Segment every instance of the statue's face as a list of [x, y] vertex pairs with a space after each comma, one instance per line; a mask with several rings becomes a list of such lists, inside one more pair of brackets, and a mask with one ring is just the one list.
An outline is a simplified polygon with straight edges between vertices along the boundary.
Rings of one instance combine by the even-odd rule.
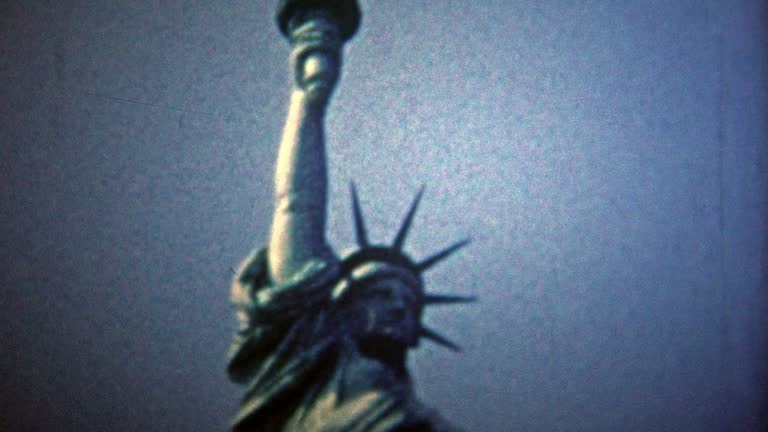
[[414, 346], [418, 340], [419, 326], [419, 301], [413, 289], [397, 278], [387, 278], [367, 282], [360, 290], [358, 299], [355, 303], [356, 319], [360, 323], [364, 337], [381, 337], [406, 346]]

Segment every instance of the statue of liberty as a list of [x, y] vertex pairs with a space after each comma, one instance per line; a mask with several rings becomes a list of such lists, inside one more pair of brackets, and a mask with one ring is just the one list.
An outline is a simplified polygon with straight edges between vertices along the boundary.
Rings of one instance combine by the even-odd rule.
[[420, 323], [424, 306], [473, 300], [463, 297], [429, 294], [424, 291], [423, 272], [467, 243], [463, 240], [425, 259], [414, 261], [402, 249], [422, 193], [418, 193], [391, 245], [370, 244], [355, 187], [351, 187], [354, 224], [359, 250], [339, 259], [325, 240], [327, 180], [324, 134], [324, 115], [341, 70], [343, 43], [350, 39], [359, 26], [360, 12], [355, 0], [283, 0], [278, 10], [278, 26], [291, 43], [291, 72], [294, 78], [288, 113], [279, 147], [275, 178], [275, 206], [268, 246], [246, 258], [234, 280], [232, 294], [240, 324], [229, 356], [228, 373], [232, 380], [248, 386], [232, 428], [236, 431], [296, 431], [319, 432], [342, 431], [448, 431], [457, 430], [415, 397], [406, 363], [407, 350], [416, 347], [422, 337], [456, 350], [456, 345]]

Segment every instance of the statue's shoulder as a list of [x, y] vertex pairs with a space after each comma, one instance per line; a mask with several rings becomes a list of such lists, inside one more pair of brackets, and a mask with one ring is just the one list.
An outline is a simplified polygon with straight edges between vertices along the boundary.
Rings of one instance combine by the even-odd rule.
[[233, 281], [231, 296], [235, 306], [247, 312], [260, 314], [267, 318], [274, 313], [278, 313], [282, 318], [289, 318], [306, 311], [307, 307], [315, 307], [329, 300], [334, 285], [341, 279], [339, 263], [334, 260], [311, 259], [306, 262], [285, 282], [276, 285], [269, 275], [268, 253], [266, 249], [262, 248], [253, 251], [242, 263]]
[[[257, 248], [241, 264], [232, 284], [232, 301], [235, 305], [240, 326], [230, 349], [228, 370], [231, 378], [238, 383], [248, 381], [267, 358], [283, 344], [289, 344], [297, 338], [303, 340], [323, 329], [318, 323], [322, 323], [332, 288], [339, 278], [338, 265], [320, 260], [307, 261], [286, 283], [276, 284], [269, 278], [267, 250]], [[311, 343], [301, 343], [308, 354], [329, 344], [327, 338], [321, 337]], [[290, 357], [290, 353], [286, 350], [282, 355]]]

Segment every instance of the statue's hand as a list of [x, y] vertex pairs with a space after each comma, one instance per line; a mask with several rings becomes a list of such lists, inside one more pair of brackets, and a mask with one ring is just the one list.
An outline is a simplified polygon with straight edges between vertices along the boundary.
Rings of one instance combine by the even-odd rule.
[[339, 58], [338, 54], [324, 50], [312, 50], [297, 56], [295, 67], [295, 77], [297, 87], [305, 92], [308, 102], [320, 104], [326, 104], [335, 87], [339, 74]]
[[326, 104], [338, 80], [341, 64], [341, 54], [342, 42], [339, 35], [338, 23], [322, 12], [316, 12], [308, 16], [305, 21], [291, 28], [291, 41], [292, 47], [291, 62], [294, 74], [295, 85], [306, 94], [308, 102], [313, 103]]

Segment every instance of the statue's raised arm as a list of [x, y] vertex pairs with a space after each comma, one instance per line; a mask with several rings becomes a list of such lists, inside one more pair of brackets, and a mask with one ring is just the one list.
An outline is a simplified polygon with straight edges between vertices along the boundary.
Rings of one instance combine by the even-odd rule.
[[278, 11], [278, 25], [291, 44], [291, 73], [293, 78], [289, 110], [279, 147], [275, 181], [275, 207], [269, 244], [246, 258], [232, 284], [232, 294], [240, 324], [230, 351], [228, 370], [231, 380], [248, 386], [232, 428], [236, 432], [268, 431], [431, 432], [456, 430], [416, 398], [407, 368], [407, 353], [425, 338], [455, 350], [457, 346], [420, 322], [424, 306], [468, 301], [472, 298], [425, 293], [422, 273], [467, 243], [461, 241], [423, 260], [414, 261], [404, 251], [404, 244], [422, 194], [418, 193], [391, 245], [369, 243], [362, 211], [354, 187], [352, 191], [353, 212], [359, 250], [338, 259], [326, 241], [327, 174], [323, 119], [332, 93], [340, 75], [343, 43], [355, 33], [361, 16], [355, 0], [283, 0]]
[[324, 117], [329, 100], [338, 79], [342, 62], [342, 45], [355, 31], [359, 22], [359, 13], [354, 2], [311, 2], [284, 1], [278, 14], [279, 26], [291, 44], [291, 72], [294, 77], [289, 109], [280, 144], [275, 175], [275, 208], [269, 247], [269, 269], [272, 279], [277, 283], [283, 283], [313, 260], [331, 261], [336, 260], [325, 238], [327, 195], [327, 176], [324, 134]]

